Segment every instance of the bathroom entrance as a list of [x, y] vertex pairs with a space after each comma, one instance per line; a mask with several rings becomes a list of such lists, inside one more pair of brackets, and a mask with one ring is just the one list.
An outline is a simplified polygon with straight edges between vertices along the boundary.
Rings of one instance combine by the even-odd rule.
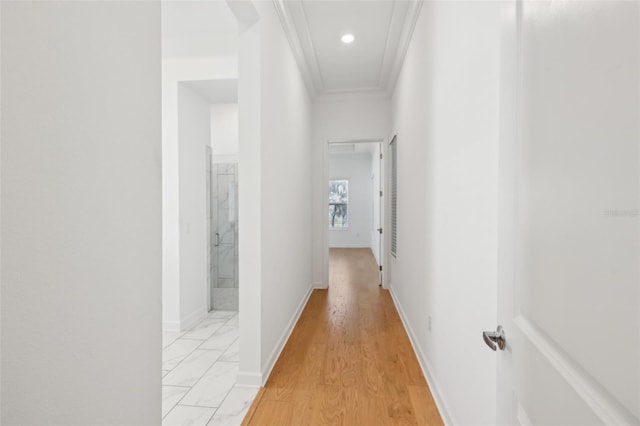
[[209, 292], [209, 311], [215, 310], [238, 311], [238, 168], [238, 164], [225, 162], [218, 163], [209, 148], [208, 152], [209, 162], [208, 208], [209, 228]]

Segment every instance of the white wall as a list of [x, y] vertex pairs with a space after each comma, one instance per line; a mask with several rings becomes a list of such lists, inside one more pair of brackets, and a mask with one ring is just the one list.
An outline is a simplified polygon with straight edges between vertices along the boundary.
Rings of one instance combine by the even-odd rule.
[[328, 283], [328, 258], [326, 254], [326, 247], [328, 247], [327, 223], [327, 190], [328, 168], [328, 141], [372, 139], [382, 138], [387, 139], [390, 133], [391, 113], [390, 101], [385, 99], [342, 96], [319, 101], [313, 104], [313, 128], [312, 163], [313, 181], [312, 185], [313, 221], [312, 225], [313, 255], [312, 267], [313, 279], [313, 285], [317, 287], [326, 287]]
[[260, 1], [257, 5], [261, 18], [262, 31], [261, 74], [261, 149], [262, 229], [262, 355], [263, 374], [269, 370], [286, 338], [291, 321], [310, 291], [311, 280], [311, 105], [308, 93], [272, 3]]
[[329, 229], [329, 247], [344, 247], [367, 248], [371, 247], [372, 199], [372, 184], [371, 155], [368, 153], [330, 154], [329, 179], [347, 179], [349, 183], [349, 201], [348, 205], [349, 227], [345, 229]]
[[2, 41], [2, 226], [2, 425], [64, 424], [160, 425], [161, 401], [161, 275], [160, 16], [159, 2], [16, 2], [2, 1]]
[[162, 199], [163, 243], [163, 272], [162, 276], [163, 286], [163, 328], [167, 330], [180, 330], [190, 326], [192, 322], [183, 323], [180, 319], [185, 318], [180, 309], [180, 259], [180, 188], [179, 181], [180, 171], [179, 162], [180, 156], [178, 132], [178, 84], [182, 81], [212, 80], [238, 78], [238, 58], [234, 56], [222, 57], [162, 57], [162, 165], [163, 195]]
[[214, 157], [222, 162], [237, 162], [237, 157], [239, 152], [238, 141], [238, 103], [234, 104], [213, 104], [210, 106], [211, 124], [211, 145]]
[[489, 2], [425, 2], [393, 96], [393, 130], [398, 137], [398, 258], [392, 265], [391, 289], [403, 316], [446, 422], [453, 424], [495, 424], [496, 354], [486, 348], [479, 332], [496, 327], [497, 194], [499, 122], [499, 4]]
[[236, 380], [238, 384], [258, 386], [262, 385], [261, 352], [261, 306], [262, 238], [261, 231], [262, 227], [261, 214], [262, 209], [261, 184], [261, 89], [261, 22], [249, 21], [242, 21], [239, 43], [238, 72], [238, 80], [242, 82], [238, 88], [239, 154], [239, 162], [242, 166], [238, 174], [238, 216], [239, 262], [239, 320], [240, 324], [239, 349], [239, 372]]
[[192, 89], [179, 83], [178, 94], [178, 120], [180, 217], [180, 323], [183, 327], [187, 324], [191, 324], [207, 312], [207, 267], [207, 247], [206, 164], [207, 159], [206, 148], [211, 140], [210, 105], [207, 100]]
[[311, 290], [311, 110], [309, 97], [272, 2], [255, 2], [259, 21], [241, 29], [238, 103], [240, 128], [239, 221], [240, 327], [240, 363], [238, 381], [245, 384], [260, 385], [264, 383]]
[[[2, 350], [1, 328], [2, 308], [2, 301], [1, 296], [2, 290], [2, 283], [1, 279], [2, 275], [2, 269], [1, 265], [2, 253], [1, 248], [2, 244], [2, 240], [0, 237], [0, 423], [2, 418], [2, 378], [1, 358]], [[0, 78], [0, 182], [1, 184], [2, 168], [2, 157], [1, 155], [2, 149], [2, 79]], [[2, 75], [2, 57], [1, 53], [2, 39], [2, 32], [0, 28], [0, 76]], [[0, 228], [2, 221], [2, 193], [0, 190]], [[0, 3], [0, 24], [2, 19], [2, 6]]]

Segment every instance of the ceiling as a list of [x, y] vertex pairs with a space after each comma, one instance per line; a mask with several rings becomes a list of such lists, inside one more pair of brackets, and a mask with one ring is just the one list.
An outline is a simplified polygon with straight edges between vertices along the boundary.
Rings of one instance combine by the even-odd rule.
[[232, 56], [237, 55], [238, 45], [238, 22], [225, 0], [173, 0], [161, 2], [162, 28], [162, 44], [163, 56]]
[[358, 154], [362, 155], [363, 154], [372, 155], [379, 144], [379, 142], [364, 142], [344, 143], [329, 143], [329, 154], [333, 156], [334, 155], [341, 155], [350, 154], [348, 155]]
[[[361, 92], [375, 92], [390, 93], [394, 86], [419, 12], [421, 0], [276, 0], [275, 4], [288, 39], [307, 85], [314, 95], [325, 95]], [[350, 44], [341, 43], [341, 38], [346, 32], [355, 35], [355, 41]]]
[[238, 102], [238, 79], [218, 79], [216, 80], [197, 80], [180, 82], [185, 86], [189, 87], [202, 96], [211, 104], [233, 104]]
[[[392, 92], [423, 0], [272, 0], [306, 84], [313, 96], [318, 97], [354, 93], [373, 93], [388, 96]], [[243, 3], [220, 0], [174, 0], [162, 2], [162, 48], [164, 57], [181, 56], [235, 56], [238, 51], [238, 22], [229, 4]], [[355, 42], [345, 45], [340, 39], [346, 32], [355, 35]]]

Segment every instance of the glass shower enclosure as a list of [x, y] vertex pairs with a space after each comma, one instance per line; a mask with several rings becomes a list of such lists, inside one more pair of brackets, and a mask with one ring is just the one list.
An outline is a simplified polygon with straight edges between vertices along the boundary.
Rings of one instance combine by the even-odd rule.
[[238, 171], [238, 165], [234, 163], [210, 163], [209, 183], [210, 201], [208, 210], [209, 220], [209, 254], [210, 310], [238, 310]]

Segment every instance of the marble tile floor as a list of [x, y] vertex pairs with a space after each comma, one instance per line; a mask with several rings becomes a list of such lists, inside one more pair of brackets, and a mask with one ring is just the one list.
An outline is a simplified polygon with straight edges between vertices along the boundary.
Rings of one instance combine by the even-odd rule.
[[163, 332], [162, 426], [239, 426], [259, 389], [234, 386], [238, 369], [238, 316], [236, 311], [212, 311], [194, 327], [185, 332]]

